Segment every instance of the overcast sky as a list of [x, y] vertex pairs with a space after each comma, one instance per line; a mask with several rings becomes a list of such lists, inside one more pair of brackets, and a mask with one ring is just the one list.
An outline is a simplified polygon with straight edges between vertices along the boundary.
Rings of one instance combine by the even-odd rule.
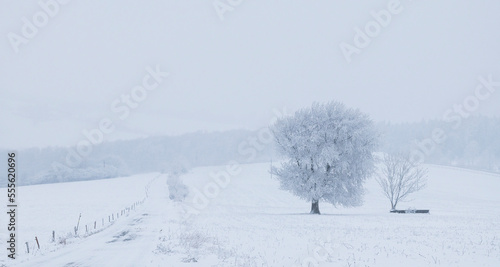
[[[391, 1], [294, 1], [220, 0], [219, 14], [212, 0], [142, 1], [76, 1], [43, 7], [36, 1], [0, 0], [0, 147], [16, 149], [33, 146], [60, 145], [73, 145], [83, 138], [82, 131], [97, 128], [102, 119], [109, 118], [117, 128], [114, 132], [106, 135], [106, 140], [165, 134], [177, 134], [199, 130], [256, 129], [267, 125], [274, 117], [273, 110], [293, 111], [319, 101], [337, 100], [368, 113], [376, 121], [419, 121], [423, 119], [442, 118], [447, 110], [473, 97], [481, 75], [500, 82], [500, 1], [415, 1], [403, 0], [389, 8]], [[371, 39], [369, 44], [351, 55], [349, 64], [341, 49], [341, 43], [355, 46], [356, 26], [364, 32], [367, 25], [376, 26], [371, 11], [398, 9]], [[131, 93], [146, 80], [151, 85], [157, 81], [149, 78], [148, 67], [170, 73], [154, 90], [148, 91], [142, 102], [125, 114], [126, 105], [121, 97]], [[475, 113], [500, 116], [500, 89], [481, 99]], [[223, 13], [230, 2], [235, 5]]]

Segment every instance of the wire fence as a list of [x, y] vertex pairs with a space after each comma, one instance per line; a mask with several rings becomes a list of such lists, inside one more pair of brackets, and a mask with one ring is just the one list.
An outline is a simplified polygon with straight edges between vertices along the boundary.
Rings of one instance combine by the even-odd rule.
[[85, 220], [85, 224], [81, 222], [82, 216], [81, 212], [78, 217], [78, 220], [72, 231], [57, 232], [53, 229], [51, 233], [47, 233], [43, 236], [49, 236], [51, 237], [46, 239], [49, 241], [42, 243], [39, 239], [39, 234], [32, 237], [31, 241], [25, 241], [23, 245], [24, 249], [25, 255], [35, 255], [42, 251], [49, 250], [54, 250], [51, 248], [75, 242], [76, 240], [83, 239], [98, 233], [106, 229], [111, 226], [123, 217], [127, 217], [132, 212], [136, 210], [139, 206], [143, 205], [146, 200], [149, 196], [149, 190], [152, 184], [161, 174], [160, 174], [148, 182], [145, 187], [145, 197], [121, 209], [111, 213], [104, 217], [98, 218], [94, 218], [90, 220]]

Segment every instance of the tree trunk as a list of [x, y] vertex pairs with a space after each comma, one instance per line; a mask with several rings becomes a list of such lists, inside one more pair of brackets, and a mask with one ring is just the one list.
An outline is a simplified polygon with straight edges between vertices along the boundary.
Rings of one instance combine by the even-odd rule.
[[317, 200], [313, 200], [312, 203], [310, 214], [320, 214], [319, 207], [319, 201]]

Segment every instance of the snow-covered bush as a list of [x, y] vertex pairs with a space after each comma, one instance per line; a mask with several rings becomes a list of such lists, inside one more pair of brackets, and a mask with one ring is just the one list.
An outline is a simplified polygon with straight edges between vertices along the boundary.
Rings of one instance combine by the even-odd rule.
[[169, 197], [171, 200], [178, 201], [183, 201], [187, 196], [189, 192], [188, 188], [182, 181], [179, 177], [179, 173], [173, 173], [168, 176], [167, 181], [168, 188], [169, 192]]

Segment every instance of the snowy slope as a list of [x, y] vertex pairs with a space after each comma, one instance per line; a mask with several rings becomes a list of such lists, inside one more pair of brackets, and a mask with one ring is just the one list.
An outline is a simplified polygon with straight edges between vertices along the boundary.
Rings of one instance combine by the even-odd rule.
[[[320, 202], [321, 216], [307, 214], [311, 205], [279, 189], [278, 183], [269, 177], [269, 164], [240, 165], [227, 184], [215, 185], [214, 173], [228, 172], [227, 166], [220, 166], [197, 168], [181, 177], [192, 192], [183, 204], [173, 202], [169, 199], [165, 175], [150, 175], [141, 180], [146, 183], [153, 179], [146, 201], [135, 210], [117, 220], [114, 224], [91, 236], [74, 240], [70, 245], [52, 245], [53, 253], [43, 249], [30, 255], [22, 254], [17, 266], [402, 266], [500, 266], [500, 195], [496, 192], [500, 186], [500, 177], [486, 173], [430, 165], [428, 188], [414, 196], [415, 200], [407, 203], [402, 203], [399, 208], [413, 207], [430, 209], [432, 214], [388, 214], [389, 204], [381, 195], [374, 180], [367, 181], [367, 192], [364, 206], [352, 209], [336, 208]], [[136, 190], [140, 186], [132, 179], [120, 181], [116, 180], [116, 184]], [[75, 210], [68, 206], [59, 210], [60, 214], [76, 214]], [[32, 194], [43, 194], [44, 189], [33, 187]], [[202, 198], [198, 192], [207, 189], [210, 194]], [[83, 182], [91, 188], [100, 181]], [[22, 203], [35, 207], [37, 202], [29, 203], [27, 198]], [[67, 198], [67, 204], [75, 199]], [[129, 203], [136, 196], [130, 196]], [[89, 202], [89, 207], [96, 204]], [[32, 222], [25, 221], [26, 226]]]

